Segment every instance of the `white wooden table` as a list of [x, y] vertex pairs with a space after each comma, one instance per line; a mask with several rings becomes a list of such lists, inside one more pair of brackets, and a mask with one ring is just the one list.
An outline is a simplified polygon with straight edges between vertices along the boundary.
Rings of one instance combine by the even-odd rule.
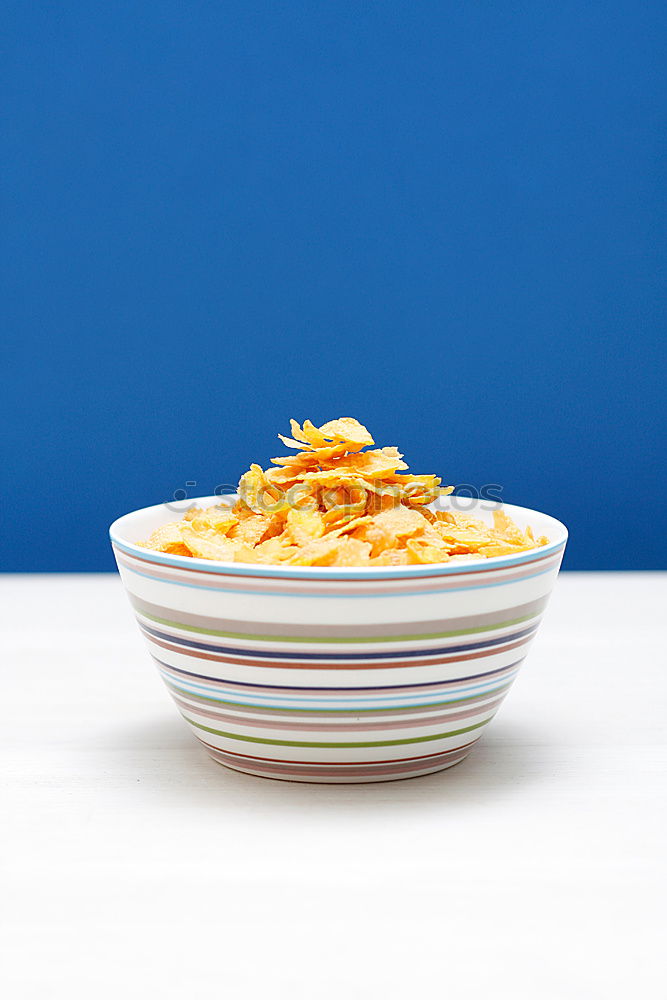
[[527, 663], [497, 718], [470, 758], [449, 772], [401, 782], [360, 786], [318, 786], [275, 782], [233, 773], [212, 762], [190, 737], [156, 676], [115, 576], [0, 577], [3, 624], [0, 847], [2, 864], [0, 992], [10, 1000], [118, 997], [288, 998], [294, 1000], [419, 997], [482, 998], [656, 997], [664, 990], [667, 738], [665, 734], [667, 574], [563, 574]]

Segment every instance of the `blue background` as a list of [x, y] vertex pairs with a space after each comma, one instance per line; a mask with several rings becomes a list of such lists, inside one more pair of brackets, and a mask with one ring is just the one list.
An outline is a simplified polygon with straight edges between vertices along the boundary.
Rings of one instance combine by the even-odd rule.
[[504, 499], [552, 512], [570, 526], [569, 569], [667, 567], [667, 532], [657, 504], [665, 491], [665, 141], [667, 9], [663, 3], [306, 2], [133, 2], [5, 4], [1, 69], [6, 115], [0, 168], [5, 195], [2, 274], [7, 352], [5, 361], [2, 566], [12, 570], [106, 570], [113, 566], [106, 531], [109, 521], [128, 510], [168, 499], [189, 480], [194, 496], [235, 481], [249, 462], [283, 452], [274, 435], [297, 419], [357, 415], [383, 444], [399, 444], [415, 472], [438, 471], [448, 483], [502, 484]]

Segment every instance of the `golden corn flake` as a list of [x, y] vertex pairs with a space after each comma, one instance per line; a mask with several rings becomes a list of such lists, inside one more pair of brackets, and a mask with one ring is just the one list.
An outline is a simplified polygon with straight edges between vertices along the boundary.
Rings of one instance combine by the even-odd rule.
[[239, 523], [239, 517], [229, 508], [222, 508], [213, 506], [204, 510], [201, 509], [191, 512], [193, 516], [189, 518], [191, 524], [194, 530], [199, 532], [209, 530], [213, 530], [226, 535], [235, 525]]
[[345, 417], [325, 423], [318, 429], [325, 438], [344, 443], [350, 446], [348, 450], [352, 452], [375, 443], [367, 429], [354, 418]]
[[398, 469], [408, 469], [407, 464], [402, 461], [402, 456], [396, 448], [384, 448], [375, 451], [363, 452], [347, 456], [336, 464], [335, 469], [343, 476], [351, 474], [355, 474], [367, 479], [380, 479], [393, 473]]
[[303, 428], [295, 421], [291, 419], [290, 423], [293, 437], [296, 439], [305, 443], [307, 447], [318, 448], [324, 447], [327, 442], [327, 438], [308, 420], [304, 421]]
[[[373, 519], [369, 516], [359, 516], [352, 514], [349, 518], [346, 517], [344, 525], [339, 521], [335, 527], [327, 531], [327, 537], [339, 537], [345, 534], [349, 534], [367, 524], [371, 523]], [[322, 516], [326, 518], [326, 514]]]
[[266, 539], [254, 547], [254, 552], [260, 557], [258, 561], [266, 562], [283, 561], [287, 559], [296, 552], [296, 547], [287, 536], [286, 531], [285, 533]]
[[471, 561], [533, 549], [548, 544], [546, 537], [535, 538], [531, 529], [521, 530], [502, 509], [494, 512], [493, 527], [473, 516], [451, 511], [431, 510], [429, 506], [440, 496], [451, 493], [454, 487], [442, 487], [438, 476], [406, 474], [407, 465], [396, 447], [371, 448], [375, 443], [369, 431], [354, 418], [341, 417], [317, 427], [310, 421], [290, 421], [292, 437], [277, 435], [296, 454], [275, 458], [268, 470], [255, 463], [241, 478], [235, 506], [219, 505], [187, 511], [182, 520], [158, 528], [142, 546], [162, 552], [219, 561], [302, 566], [393, 566]]
[[336, 558], [336, 554], [341, 543], [338, 538], [323, 538], [309, 541], [299, 548], [289, 561], [293, 565], [331, 565]]
[[295, 545], [302, 546], [324, 534], [326, 526], [322, 514], [317, 510], [303, 510], [295, 508], [288, 510], [286, 521], [286, 533]]
[[391, 549], [383, 552], [376, 556], [369, 559], [369, 565], [395, 566], [400, 565], [407, 565], [409, 561], [407, 549]]
[[429, 542], [416, 538], [409, 538], [406, 543], [406, 547], [408, 558], [408, 563], [437, 563], [449, 560], [449, 556], [445, 554], [442, 548], [427, 543]]
[[331, 565], [342, 566], [355, 566], [362, 565], [369, 562], [371, 547], [369, 544], [352, 537], [339, 538], [335, 558]]
[[327, 526], [327, 533], [329, 534], [343, 526], [347, 526], [364, 514], [365, 508], [351, 507], [349, 508], [339, 505], [327, 509], [323, 515], [324, 522]]
[[253, 464], [248, 472], [241, 477], [239, 484], [239, 497], [246, 506], [256, 513], [263, 514], [266, 510], [268, 504], [273, 504], [280, 499], [280, 491], [267, 479], [265, 474], [259, 465]]
[[322, 537], [305, 545], [297, 554], [290, 558], [289, 563], [295, 565], [333, 566], [338, 565], [362, 565], [368, 562], [371, 546], [367, 543], [351, 538], [334, 538]]
[[229, 531], [229, 539], [243, 544], [254, 545], [262, 541], [269, 528], [272, 523], [272, 518], [264, 516], [260, 514], [256, 514], [252, 516], [241, 520]]
[[265, 477], [269, 488], [275, 487], [283, 493], [291, 486], [303, 480], [302, 476], [299, 469], [292, 466], [276, 467], [266, 470]]
[[167, 553], [176, 554], [190, 554], [188, 550], [184, 553], [181, 550], [185, 547], [182, 535], [182, 524], [177, 522], [165, 525], [153, 532], [146, 542], [139, 543], [143, 547]]
[[271, 460], [275, 465], [284, 466], [307, 467], [320, 465], [324, 461], [342, 456], [346, 453], [347, 449], [346, 444], [338, 444], [315, 449], [295, 455], [273, 458]]
[[237, 547], [234, 543], [212, 531], [204, 532], [197, 532], [189, 524], [182, 526], [181, 533], [182, 541], [193, 557], [226, 561], [234, 559]]
[[278, 438], [288, 447], [293, 448], [298, 451], [303, 451], [304, 449], [310, 449], [312, 446], [303, 441], [299, 441], [289, 437], [278, 434]]
[[305, 483], [312, 483], [317, 484], [323, 487], [340, 488], [370, 488], [370, 484], [365, 480], [362, 475], [342, 468], [322, 468], [303, 473], [301, 480]]

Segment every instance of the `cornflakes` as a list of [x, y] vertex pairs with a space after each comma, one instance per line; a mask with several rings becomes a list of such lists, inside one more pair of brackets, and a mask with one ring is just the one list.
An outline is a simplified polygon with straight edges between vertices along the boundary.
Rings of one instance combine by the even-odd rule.
[[141, 546], [163, 552], [213, 560], [300, 566], [395, 566], [479, 560], [533, 549], [549, 543], [544, 536], [535, 538], [531, 529], [521, 530], [502, 509], [494, 511], [493, 526], [464, 513], [429, 509], [437, 497], [451, 493], [454, 487], [442, 487], [439, 476], [404, 474], [408, 467], [397, 447], [371, 448], [375, 443], [369, 431], [353, 417], [341, 417], [316, 428], [310, 420], [290, 422], [292, 437], [277, 435], [296, 454], [272, 459], [272, 466], [265, 470], [255, 463], [241, 478], [235, 504], [192, 509], [179, 521], [159, 527]]

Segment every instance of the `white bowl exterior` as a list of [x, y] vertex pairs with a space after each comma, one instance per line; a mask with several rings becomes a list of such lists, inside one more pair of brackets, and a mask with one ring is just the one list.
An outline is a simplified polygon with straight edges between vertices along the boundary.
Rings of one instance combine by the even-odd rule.
[[[565, 545], [565, 528], [545, 515], [504, 507], [520, 523], [533, 523], [539, 533], [551, 521], [550, 546], [523, 554], [521, 560], [505, 558], [461, 564], [336, 573], [326, 567], [285, 574], [281, 567], [229, 565], [171, 556], [168, 562], [157, 561], [161, 554], [136, 548], [127, 517], [111, 529], [120, 574], [156, 664], [186, 722], [214, 759], [237, 769], [260, 775], [306, 781], [353, 781], [390, 780], [443, 769], [464, 758], [498, 709], [527, 652], [555, 582]], [[137, 518], [145, 538], [146, 516]]]

